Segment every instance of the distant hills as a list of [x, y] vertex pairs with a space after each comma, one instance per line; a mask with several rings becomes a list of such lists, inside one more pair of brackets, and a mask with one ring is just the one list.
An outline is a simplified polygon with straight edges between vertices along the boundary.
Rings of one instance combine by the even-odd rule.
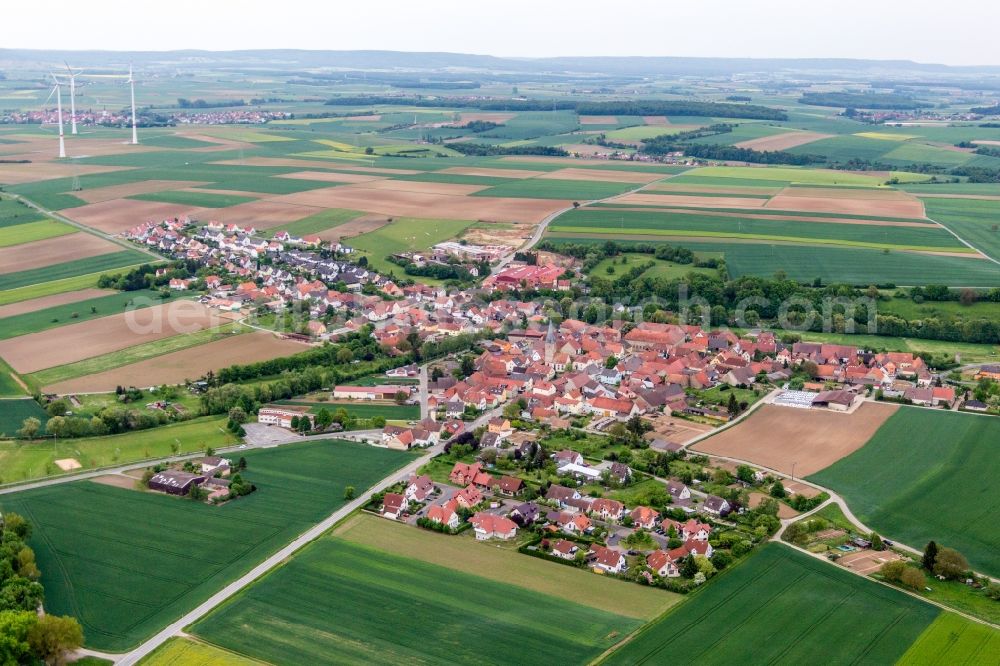
[[243, 71], [261, 70], [294, 72], [298, 70], [323, 68], [353, 71], [463, 71], [471, 73], [571, 74], [584, 77], [724, 76], [735, 74], [759, 74], [840, 75], [847, 77], [900, 77], [942, 79], [978, 76], [1000, 76], [1000, 66], [955, 66], [921, 63], [904, 60], [716, 58], [696, 57], [612, 57], [501, 58], [496, 56], [439, 52], [406, 52], [375, 50], [331, 51], [285, 49], [220, 51], [194, 50], [160, 51], [61, 51], [18, 49], [0, 49], [0, 68], [60, 65], [71, 60], [75, 66], [106, 66], [113, 63], [133, 63], [139, 67], [173, 69], [233, 68]]

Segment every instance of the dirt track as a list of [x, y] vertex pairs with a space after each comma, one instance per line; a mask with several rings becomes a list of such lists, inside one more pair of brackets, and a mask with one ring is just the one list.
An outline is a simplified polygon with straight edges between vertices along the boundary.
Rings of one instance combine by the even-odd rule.
[[699, 452], [742, 459], [791, 475], [793, 463], [795, 477], [804, 477], [819, 471], [862, 447], [889, 416], [898, 409], [897, 405], [870, 402], [863, 404], [853, 415], [818, 409], [798, 409], [773, 405], [765, 405], [743, 422], [695, 445], [692, 449]]

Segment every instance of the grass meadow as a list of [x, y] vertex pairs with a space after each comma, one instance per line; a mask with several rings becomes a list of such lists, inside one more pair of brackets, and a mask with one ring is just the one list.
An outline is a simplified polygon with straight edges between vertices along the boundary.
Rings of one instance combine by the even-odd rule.
[[861, 449], [809, 478], [840, 493], [861, 521], [889, 537], [920, 549], [930, 540], [961, 551], [973, 567], [994, 575], [1000, 574], [1000, 534], [995, 527], [1000, 521], [1000, 497], [995, 490], [995, 480], [1000, 471], [1000, 458], [995, 449], [1000, 437], [1000, 418], [920, 408], [904, 408], [897, 411]]
[[303, 443], [242, 453], [249, 464], [245, 474], [258, 488], [253, 494], [219, 507], [161, 494], [124, 489], [86, 481], [62, 484], [0, 497], [0, 508], [24, 514], [34, 525], [33, 545], [46, 589], [46, 609], [51, 613], [76, 615], [83, 626], [89, 648], [117, 651], [128, 649], [201, 602], [343, 504], [346, 485], [365, 489], [405, 462], [409, 456], [398, 452], [332, 440]]
[[192, 627], [192, 633], [214, 644], [267, 662], [354, 664], [362, 662], [444, 664], [464, 663], [505, 664], [586, 663], [640, 625], [640, 621], [443, 566], [328, 537], [307, 547], [282, 568], [274, 572]]
[[731, 664], [735, 662], [796, 664], [816, 662], [889, 664], [897, 660], [936, 618], [939, 609], [778, 544], [768, 544], [752, 557], [728, 571], [659, 620], [643, 628], [632, 640], [608, 656], [602, 664], [678, 663]]

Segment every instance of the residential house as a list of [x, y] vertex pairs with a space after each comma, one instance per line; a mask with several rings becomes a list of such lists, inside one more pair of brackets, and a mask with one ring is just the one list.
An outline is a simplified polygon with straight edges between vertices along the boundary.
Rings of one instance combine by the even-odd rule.
[[552, 545], [551, 554], [556, 557], [566, 560], [573, 561], [580, 550], [576, 543], [563, 539], [561, 539]]
[[625, 557], [623, 553], [615, 549], [597, 545], [592, 545], [588, 555], [595, 569], [604, 572], [614, 574], [619, 574], [623, 572], [627, 569]]
[[646, 559], [647, 564], [654, 574], [662, 578], [671, 578], [680, 576], [680, 571], [677, 565], [667, 552], [662, 550], [657, 550], [648, 555]]
[[657, 512], [648, 507], [642, 506], [638, 506], [629, 513], [635, 527], [650, 530], [654, 529], [659, 516]]
[[387, 518], [394, 520], [398, 520], [408, 509], [408, 501], [402, 494], [396, 493], [386, 493], [383, 500], [383, 506], [382, 515]]
[[473, 526], [477, 540], [485, 540], [493, 538], [504, 540], [508, 540], [516, 536], [517, 526], [514, 522], [505, 517], [483, 512], [479, 512], [470, 519], [470, 522]]

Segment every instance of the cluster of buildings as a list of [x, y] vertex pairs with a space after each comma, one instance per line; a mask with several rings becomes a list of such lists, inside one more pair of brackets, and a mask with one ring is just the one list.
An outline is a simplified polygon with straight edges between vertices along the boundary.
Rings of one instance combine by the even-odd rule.
[[[526, 487], [521, 479], [512, 475], [494, 476], [479, 463], [456, 462], [449, 475], [448, 483], [437, 483], [428, 475], [411, 475], [398, 491], [384, 495], [379, 513], [385, 518], [412, 523], [424, 521], [452, 533], [471, 528], [477, 540], [509, 540], [515, 538], [521, 529], [532, 529], [544, 536], [540, 546], [546, 554], [563, 560], [581, 562], [600, 573], [621, 574], [628, 570], [626, 556], [641, 555], [652, 574], [666, 579], [680, 576], [682, 561], [690, 555], [712, 557], [713, 548], [709, 541], [713, 526], [694, 516], [684, 522], [663, 516], [655, 509], [640, 505], [630, 509], [617, 500], [583, 495], [577, 488], [551, 484], [544, 496], [532, 501], [521, 499]], [[636, 530], [647, 532], [654, 544], [637, 552], [623, 545]], [[705, 501], [701, 511], [720, 519], [729, 512], [728, 503], [721, 499], [722, 504]], [[626, 465], [621, 473], [632, 474]], [[559, 452], [558, 458], [574, 452]]]
[[[248, 124], [264, 124], [273, 120], [282, 120], [294, 117], [291, 113], [248, 108], [244, 109], [223, 110], [179, 111], [157, 115], [156, 125], [175, 125], [182, 124], [205, 125]], [[77, 109], [76, 114], [77, 125], [85, 126], [122, 127], [131, 125], [131, 111], [83, 110]], [[58, 124], [58, 110], [54, 108], [26, 111], [7, 111], [0, 118], [0, 124]], [[64, 119], [69, 117], [64, 109]], [[147, 125], [150, 119], [145, 118]]]
[[195, 461], [193, 471], [181, 469], [168, 469], [153, 474], [148, 481], [149, 490], [172, 495], [185, 496], [189, 494], [192, 486], [199, 486], [206, 490], [208, 494], [206, 499], [211, 502], [229, 496], [230, 475], [233, 463], [228, 459], [216, 456], [208, 456]]

